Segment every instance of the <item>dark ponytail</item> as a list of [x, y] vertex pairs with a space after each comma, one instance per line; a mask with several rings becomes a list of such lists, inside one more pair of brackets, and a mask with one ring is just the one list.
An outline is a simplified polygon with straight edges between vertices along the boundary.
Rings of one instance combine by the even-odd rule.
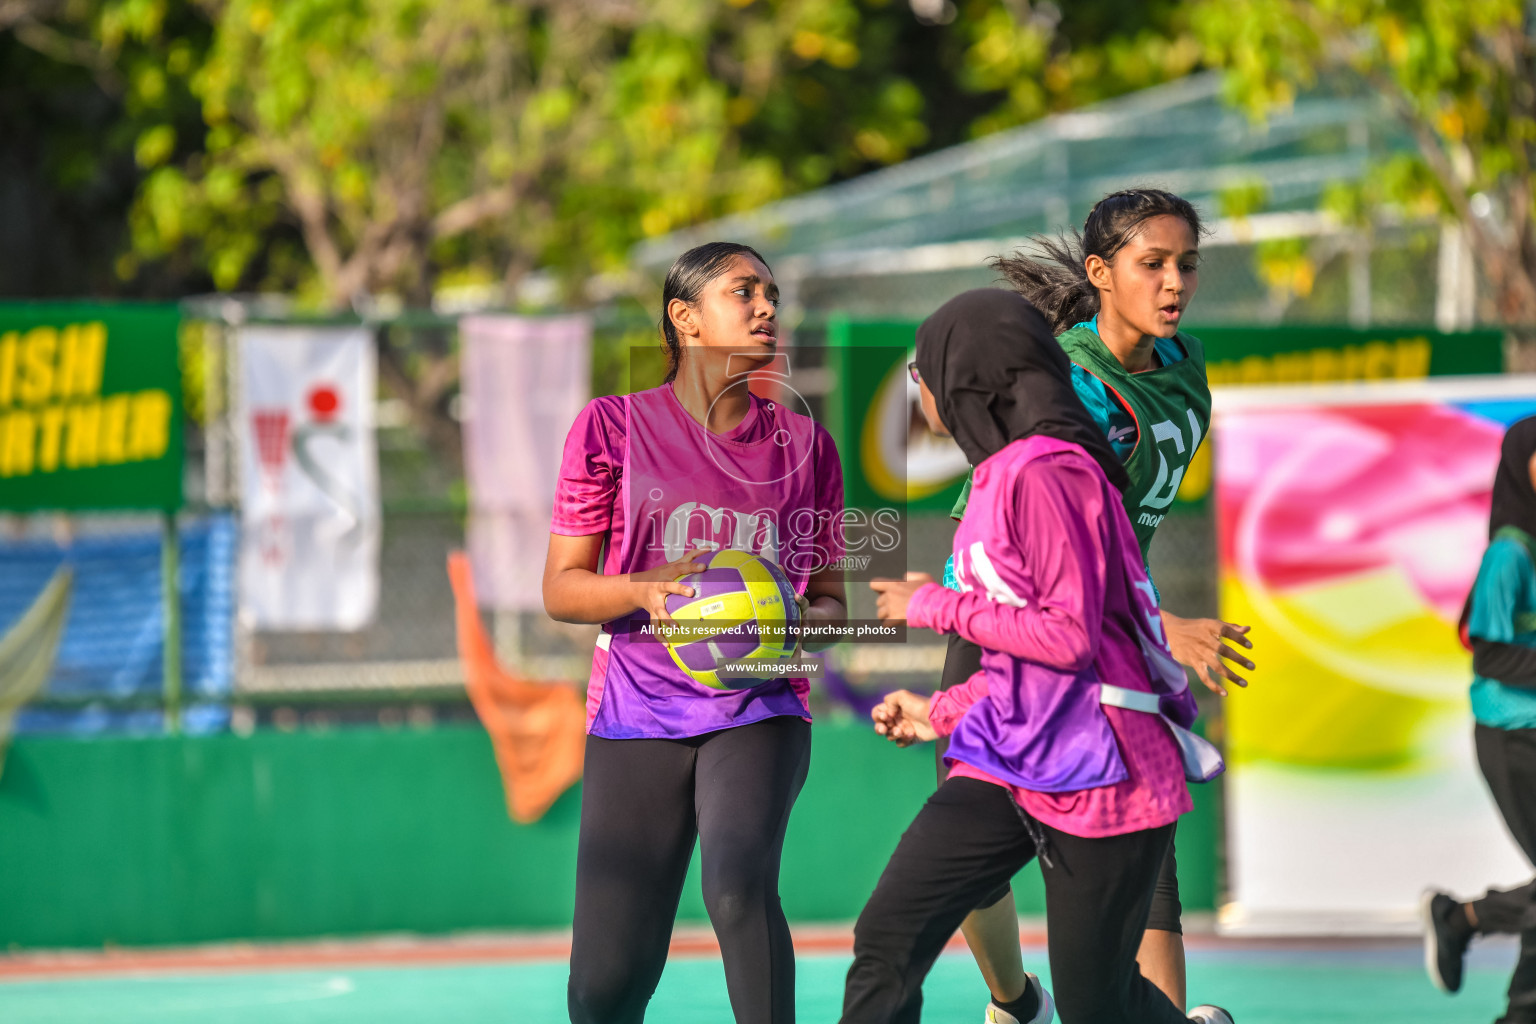
[[682, 346], [668, 310], [671, 301], [676, 297], [691, 306], [696, 304], [705, 287], [722, 273], [731, 260], [738, 256], [748, 256], [768, 267], [766, 260], [752, 247], [744, 244], [725, 242], [711, 242], [692, 248], [678, 257], [669, 270], [664, 283], [660, 327], [668, 368], [664, 383], [673, 383], [678, 373], [682, 355]]
[[1097, 203], [1087, 217], [1082, 232], [1039, 239], [1033, 252], [1018, 251], [1013, 256], [999, 256], [989, 262], [1012, 287], [1032, 303], [1046, 318], [1056, 336], [1099, 313], [1099, 293], [1089, 280], [1084, 262], [1088, 256], [1097, 255], [1110, 264], [1117, 253], [1129, 243], [1145, 220], [1167, 214], [1185, 219], [1197, 240], [1203, 231], [1198, 212], [1189, 201], [1166, 191], [1151, 188], [1126, 190], [1107, 195]]

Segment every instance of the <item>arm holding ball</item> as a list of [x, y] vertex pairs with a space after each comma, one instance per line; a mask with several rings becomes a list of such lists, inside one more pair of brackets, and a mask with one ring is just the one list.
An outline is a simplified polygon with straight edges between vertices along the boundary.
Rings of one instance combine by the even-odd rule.
[[551, 534], [543, 581], [543, 595], [546, 612], [557, 621], [582, 624], [602, 624], [643, 609], [655, 620], [672, 621], [664, 604], [669, 595], [693, 596], [693, 588], [676, 581], [682, 576], [703, 571], [704, 565], [694, 560], [704, 551], [696, 550], [675, 561], [641, 572], [605, 576], [597, 571], [606, 534], [575, 536]]
[[[839, 569], [828, 568], [817, 571], [810, 576], [804, 594], [798, 597], [802, 622], [811, 627], [843, 624], [847, 617], [847, 598], [843, 572]], [[835, 643], [834, 638], [801, 643], [800, 649], [807, 653], [815, 653], [828, 649]]]

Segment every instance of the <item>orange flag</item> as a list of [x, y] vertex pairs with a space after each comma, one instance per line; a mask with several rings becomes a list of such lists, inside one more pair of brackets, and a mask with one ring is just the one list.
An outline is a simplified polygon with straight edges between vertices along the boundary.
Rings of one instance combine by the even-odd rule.
[[522, 824], [538, 820], [564, 791], [581, 777], [585, 738], [585, 709], [575, 690], [566, 684], [529, 681], [507, 671], [497, 660], [477, 609], [470, 563], [463, 552], [449, 553], [448, 570], [454, 594], [458, 647], [465, 674], [468, 693], [480, 719], [490, 735], [502, 776], [511, 818]]

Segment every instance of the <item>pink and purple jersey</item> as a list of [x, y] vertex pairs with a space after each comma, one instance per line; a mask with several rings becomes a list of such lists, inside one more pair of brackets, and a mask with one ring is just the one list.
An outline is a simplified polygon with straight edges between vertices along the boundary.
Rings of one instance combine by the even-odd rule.
[[[679, 559], [697, 548], [734, 548], [763, 556], [781, 566], [798, 593], [804, 593], [811, 574], [841, 559], [842, 472], [838, 455], [828, 433], [810, 418], [753, 395], [745, 419], [729, 432], [710, 434], [682, 407], [669, 384], [628, 395], [596, 398], [578, 416], [566, 440], [552, 521], [553, 533], [571, 536], [606, 534], [603, 575], [638, 572]], [[808, 717], [806, 678], [775, 680], [742, 690], [718, 690], [703, 686], [679, 670], [663, 645], [642, 629], [650, 618], [643, 610], [602, 626], [588, 685], [588, 732], [604, 738], [686, 738], [782, 715]]]
[[937, 730], [952, 737], [947, 756], [957, 773], [1006, 785], [1031, 815], [1070, 834], [1093, 838], [1166, 825], [1191, 808], [1178, 746], [1160, 716], [1100, 704], [1100, 683], [1161, 695], [1163, 714], [1187, 726], [1196, 712], [1181, 673], [1173, 678], [1157, 606], [1120, 496], [1091, 457], [1069, 442], [1038, 435], [1014, 442], [976, 467], [971, 504], [955, 535], [954, 553], [959, 592], [929, 583], [915, 593], [908, 609], [909, 624], [964, 636], [983, 647], [980, 672], [967, 683], [936, 695], [929, 714]]

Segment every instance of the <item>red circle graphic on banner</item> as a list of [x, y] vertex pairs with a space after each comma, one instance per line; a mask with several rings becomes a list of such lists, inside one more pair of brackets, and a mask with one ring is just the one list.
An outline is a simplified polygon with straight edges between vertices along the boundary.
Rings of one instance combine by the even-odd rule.
[[335, 388], [329, 385], [320, 385], [312, 389], [308, 397], [309, 408], [317, 421], [326, 422], [335, 418], [340, 406], [340, 397]]

